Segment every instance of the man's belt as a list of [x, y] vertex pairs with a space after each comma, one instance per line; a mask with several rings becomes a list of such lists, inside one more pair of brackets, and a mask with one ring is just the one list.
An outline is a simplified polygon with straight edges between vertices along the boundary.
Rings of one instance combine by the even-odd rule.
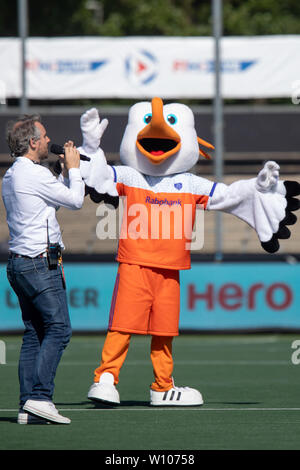
[[26, 256], [28, 255], [23, 255], [11, 252], [9, 252], [9, 258], [21, 258], [32, 259], [43, 258], [47, 257], [47, 252], [44, 252], [34, 257]]

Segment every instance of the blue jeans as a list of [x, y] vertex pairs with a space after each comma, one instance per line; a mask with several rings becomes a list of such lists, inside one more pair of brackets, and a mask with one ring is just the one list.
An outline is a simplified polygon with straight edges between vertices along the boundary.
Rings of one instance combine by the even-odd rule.
[[47, 258], [10, 258], [7, 267], [7, 277], [18, 298], [25, 328], [19, 361], [20, 409], [28, 399], [52, 401], [56, 371], [63, 352], [69, 341], [72, 333], [65, 290], [60, 266], [53, 270], [48, 270]]

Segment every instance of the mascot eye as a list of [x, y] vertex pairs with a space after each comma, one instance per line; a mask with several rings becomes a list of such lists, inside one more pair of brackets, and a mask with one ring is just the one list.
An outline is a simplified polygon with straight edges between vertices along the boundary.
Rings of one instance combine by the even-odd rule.
[[176, 115], [172, 114], [169, 114], [167, 117], [168, 122], [173, 125], [177, 123], [177, 119]]
[[144, 121], [147, 125], [148, 124], [150, 123], [152, 118], [152, 114], [150, 113], [149, 113], [145, 115], [144, 117]]

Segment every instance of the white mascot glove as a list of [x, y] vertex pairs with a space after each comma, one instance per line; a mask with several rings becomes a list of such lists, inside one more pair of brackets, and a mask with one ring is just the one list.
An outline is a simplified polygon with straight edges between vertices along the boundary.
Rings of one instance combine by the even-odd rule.
[[[80, 123], [83, 140], [82, 146], [78, 150], [83, 154], [90, 158], [90, 162], [80, 161], [80, 169], [82, 177], [89, 193], [94, 195], [93, 200], [97, 202], [104, 199], [99, 196], [102, 195], [107, 194], [111, 196], [118, 196], [115, 184], [113, 180], [113, 176], [111, 168], [108, 165], [103, 150], [99, 147], [102, 136], [108, 125], [108, 120], [106, 119], [100, 120], [98, 112], [95, 107], [86, 111], [80, 118]], [[95, 196], [98, 192], [99, 198]]]
[[267, 199], [261, 200], [264, 214], [268, 213], [268, 220], [271, 228], [273, 224], [273, 230], [271, 231], [272, 237], [268, 240], [261, 243], [262, 247], [267, 251], [271, 253], [277, 252], [280, 246], [278, 240], [282, 239], [286, 239], [290, 237], [291, 233], [287, 226], [296, 223], [297, 218], [293, 212], [300, 208], [299, 200], [294, 197], [300, 195], [300, 186], [298, 182], [294, 181], [283, 181], [279, 180], [279, 165], [273, 161], [268, 161], [258, 175], [256, 179], [256, 188], [260, 193], [264, 193]]
[[108, 120], [106, 119], [100, 120], [98, 112], [96, 108], [91, 108], [82, 115], [80, 119], [80, 125], [83, 139], [82, 148], [84, 150], [89, 154], [95, 154], [99, 147], [101, 139], [108, 125]]
[[257, 177], [247, 180], [240, 180], [235, 182], [228, 186], [219, 182], [208, 206], [208, 210], [221, 210], [236, 216], [243, 220], [256, 230], [262, 246], [264, 250], [270, 253], [275, 253], [280, 247], [279, 240], [289, 238], [291, 233], [287, 226], [295, 224], [297, 220], [296, 214], [292, 213], [300, 208], [300, 201], [294, 197], [300, 195], [300, 184], [295, 181], [283, 181], [279, 179], [279, 166], [276, 162], [268, 161], [259, 173]]
[[272, 161], [268, 161], [264, 166], [264, 167], [259, 173], [256, 179], [256, 187], [258, 191], [263, 192], [267, 192], [275, 189], [275, 187], [277, 184], [279, 180], [279, 171], [280, 167], [279, 166], [276, 162]]

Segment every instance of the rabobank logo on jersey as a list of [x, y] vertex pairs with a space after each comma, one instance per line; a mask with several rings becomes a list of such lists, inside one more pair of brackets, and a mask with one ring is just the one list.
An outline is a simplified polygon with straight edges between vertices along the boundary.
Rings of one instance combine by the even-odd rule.
[[136, 51], [129, 55], [125, 61], [125, 72], [128, 79], [132, 84], [137, 85], [146, 85], [153, 81], [156, 77], [158, 73], [158, 61], [154, 55], [145, 50]]
[[152, 198], [149, 196], [147, 196], [145, 200], [146, 203], [153, 204], [161, 206], [161, 205], [165, 205], [169, 206], [176, 205], [181, 206], [182, 204], [182, 203], [181, 199], [172, 200], [166, 199], [168, 198], [160, 199], [156, 198]]
[[108, 60], [94, 60], [96, 61], [88, 60], [64, 60], [46, 61], [35, 60], [27, 62], [26, 66], [28, 70], [37, 70], [43, 72], [49, 72], [61, 74], [63, 73], [68, 74], [77, 74], [81, 73], [94, 72], [106, 64], [107, 64]]

